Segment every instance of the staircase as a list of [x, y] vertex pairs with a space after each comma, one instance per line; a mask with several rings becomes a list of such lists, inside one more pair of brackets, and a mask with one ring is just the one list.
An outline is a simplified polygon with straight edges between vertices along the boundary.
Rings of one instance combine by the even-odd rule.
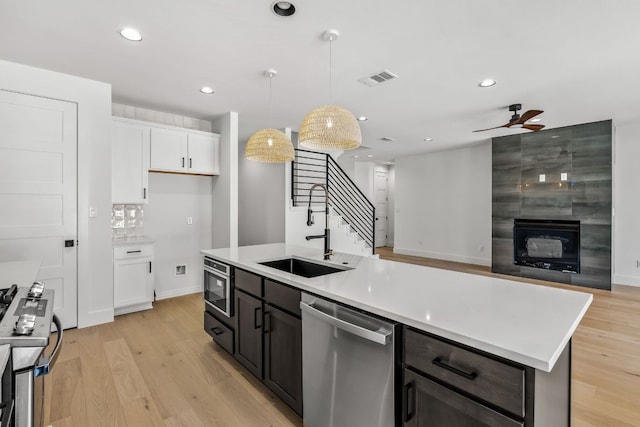
[[[291, 197], [293, 209], [304, 209], [306, 219], [306, 209], [309, 203], [309, 194], [311, 187], [315, 184], [323, 184], [328, 188], [330, 209], [329, 226], [331, 233], [331, 248], [336, 251], [371, 257], [375, 252], [375, 207], [329, 154], [306, 150], [295, 149], [295, 157], [291, 169]], [[311, 206], [314, 213], [315, 231], [309, 230], [308, 234], [318, 234], [318, 223], [324, 225], [324, 209], [325, 193], [320, 189], [316, 189], [313, 193], [311, 200]]]

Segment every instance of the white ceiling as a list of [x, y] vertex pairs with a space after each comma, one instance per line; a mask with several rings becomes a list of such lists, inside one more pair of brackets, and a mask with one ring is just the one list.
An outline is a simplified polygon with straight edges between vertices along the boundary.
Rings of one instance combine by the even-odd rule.
[[[523, 110], [543, 109], [542, 122], [549, 128], [607, 119], [619, 124], [640, 118], [637, 78], [640, 74], [640, 2], [633, 0], [440, 0], [294, 0], [298, 13], [286, 19], [270, 12], [271, 0], [113, 0], [109, 1], [53, 0], [0, 1], [0, 58], [111, 83], [114, 101], [209, 120], [229, 111], [239, 112], [242, 140], [258, 129], [269, 126], [268, 81], [262, 71], [273, 67], [280, 73], [273, 81], [273, 127], [297, 129], [305, 114], [314, 108], [331, 102], [329, 91], [329, 43], [321, 39], [325, 29], [338, 28], [341, 37], [333, 43], [333, 102], [370, 119], [361, 125], [366, 152], [378, 160], [456, 147], [523, 130], [500, 129], [477, 134], [470, 131], [505, 124], [509, 119], [508, 104], [523, 103]], [[395, 72], [400, 78], [375, 87], [367, 87], [357, 80], [385, 69]], [[145, 39], [139, 43], [128, 42], [117, 34], [122, 26], [138, 27]], [[477, 83], [490, 76], [499, 82], [493, 88], [478, 88]], [[212, 85], [215, 95], [201, 95], [200, 86]], [[395, 138], [392, 143], [378, 140], [384, 136]]]

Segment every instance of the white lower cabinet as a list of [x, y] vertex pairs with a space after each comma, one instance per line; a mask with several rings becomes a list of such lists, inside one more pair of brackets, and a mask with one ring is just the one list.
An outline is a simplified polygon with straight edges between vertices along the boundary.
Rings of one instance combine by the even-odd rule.
[[152, 308], [152, 304], [154, 297], [153, 250], [153, 245], [147, 244], [142, 245], [114, 247], [114, 314], [118, 315]]

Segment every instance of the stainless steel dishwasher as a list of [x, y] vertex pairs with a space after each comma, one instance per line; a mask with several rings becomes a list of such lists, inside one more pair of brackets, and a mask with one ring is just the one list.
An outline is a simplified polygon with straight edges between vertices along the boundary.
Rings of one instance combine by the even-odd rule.
[[303, 372], [303, 418], [305, 427], [393, 427], [398, 419], [394, 404], [397, 346], [394, 337], [397, 324], [385, 321], [308, 294], [302, 294], [301, 308], [302, 314]]

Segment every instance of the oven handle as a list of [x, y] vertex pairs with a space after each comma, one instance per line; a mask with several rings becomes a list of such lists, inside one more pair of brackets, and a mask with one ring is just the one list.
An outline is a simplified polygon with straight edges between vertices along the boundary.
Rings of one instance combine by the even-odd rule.
[[63, 329], [62, 324], [59, 318], [53, 313], [53, 322], [56, 326], [57, 330], [57, 339], [56, 344], [50, 356], [44, 356], [39, 360], [37, 365], [34, 370], [34, 376], [36, 377], [48, 374], [55, 363], [59, 354], [59, 351], [62, 345], [63, 334]]

